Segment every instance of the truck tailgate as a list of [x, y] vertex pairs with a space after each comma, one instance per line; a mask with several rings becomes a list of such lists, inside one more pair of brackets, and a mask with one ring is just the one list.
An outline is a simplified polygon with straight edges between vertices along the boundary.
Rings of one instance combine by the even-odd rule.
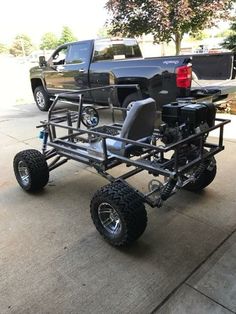
[[226, 98], [229, 94], [236, 93], [236, 79], [232, 79], [234, 80], [200, 80], [194, 81], [192, 82], [191, 95], [196, 98], [213, 97], [213, 101], [215, 101]]

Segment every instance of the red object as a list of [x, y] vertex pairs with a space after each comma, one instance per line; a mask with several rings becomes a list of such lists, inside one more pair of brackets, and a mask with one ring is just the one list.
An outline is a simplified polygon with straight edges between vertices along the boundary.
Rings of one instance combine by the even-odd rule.
[[183, 65], [185, 66], [177, 67], [176, 70], [176, 83], [177, 87], [182, 88], [189, 88], [191, 87], [192, 77], [192, 69], [191, 65]]

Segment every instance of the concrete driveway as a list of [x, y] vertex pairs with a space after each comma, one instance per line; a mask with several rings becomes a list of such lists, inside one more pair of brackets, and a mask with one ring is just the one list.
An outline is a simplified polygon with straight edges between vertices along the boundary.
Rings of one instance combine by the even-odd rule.
[[[235, 128], [228, 126], [226, 132], [229, 139], [225, 141], [226, 150], [217, 156], [218, 172], [216, 179], [204, 192], [196, 194], [185, 191], [181, 191], [166, 202], [162, 209], [152, 209], [147, 206], [149, 224], [144, 234], [132, 247], [118, 250], [110, 246], [99, 236], [90, 218], [89, 209], [90, 200], [96, 190], [107, 182], [90, 169], [78, 163], [70, 162], [52, 172], [49, 183], [43, 192], [31, 195], [21, 190], [14, 178], [12, 167], [12, 160], [17, 152], [23, 149], [33, 148], [40, 149], [40, 142], [37, 138], [38, 131], [35, 127], [39, 121], [46, 118], [47, 114], [39, 112], [34, 104], [13, 107], [9, 109], [1, 107], [0, 126], [1, 153], [0, 158], [1, 171], [0, 182], [0, 313], [57, 313], [177, 313], [182, 314], [201, 313], [236, 313], [236, 200], [235, 196], [236, 154]], [[136, 178], [136, 183], [142, 190], [145, 180], [141, 175]]]

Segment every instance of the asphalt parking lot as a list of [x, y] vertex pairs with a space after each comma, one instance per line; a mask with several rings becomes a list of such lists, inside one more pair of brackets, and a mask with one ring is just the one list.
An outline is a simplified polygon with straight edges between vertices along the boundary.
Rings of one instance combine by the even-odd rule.
[[[90, 200], [96, 190], [107, 182], [89, 168], [79, 163], [70, 162], [52, 172], [49, 183], [43, 192], [31, 195], [20, 189], [14, 178], [12, 167], [12, 161], [16, 153], [23, 149], [33, 148], [40, 149], [42, 143], [37, 139], [38, 131], [35, 127], [40, 120], [46, 119], [47, 114], [39, 112], [34, 104], [30, 103], [25, 105], [1, 106], [0, 113], [1, 166], [0, 187], [0, 250], [0, 313], [167, 313], [236, 313], [236, 201], [235, 197], [236, 155], [235, 116], [231, 116], [234, 122], [226, 127], [225, 151], [217, 155], [218, 174], [215, 180], [206, 190], [198, 194], [185, 191], [181, 191], [168, 200], [161, 209], [152, 209], [147, 206], [149, 224], [144, 234], [132, 247], [118, 250], [112, 247], [99, 236], [90, 218], [89, 209]], [[135, 180], [140, 189], [144, 187], [145, 179], [140, 175]]]

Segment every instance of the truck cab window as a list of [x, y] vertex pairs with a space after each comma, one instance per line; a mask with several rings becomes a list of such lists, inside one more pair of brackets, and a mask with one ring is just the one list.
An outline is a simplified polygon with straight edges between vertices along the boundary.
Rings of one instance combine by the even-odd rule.
[[68, 47], [64, 47], [56, 51], [52, 57], [52, 64], [55, 65], [63, 65], [65, 62], [66, 57], [67, 53]]
[[89, 62], [90, 48], [89, 43], [80, 43], [78, 44], [74, 44], [70, 46], [67, 58], [66, 59], [66, 64], [74, 64], [85, 63]]
[[120, 40], [113, 40], [112, 43], [112, 47], [113, 51], [114, 59], [123, 59], [134, 58], [138, 58], [142, 57], [142, 54], [140, 49], [136, 41], [132, 39], [124, 39]]
[[94, 54], [94, 61], [112, 60], [113, 58], [113, 54], [111, 41], [95, 41]]
[[138, 58], [142, 57], [141, 51], [136, 41], [132, 39], [118, 39], [116, 40], [99, 40], [95, 41], [94, 54], [94, 61], [113, 60], [125, 59], [132, 58]]

